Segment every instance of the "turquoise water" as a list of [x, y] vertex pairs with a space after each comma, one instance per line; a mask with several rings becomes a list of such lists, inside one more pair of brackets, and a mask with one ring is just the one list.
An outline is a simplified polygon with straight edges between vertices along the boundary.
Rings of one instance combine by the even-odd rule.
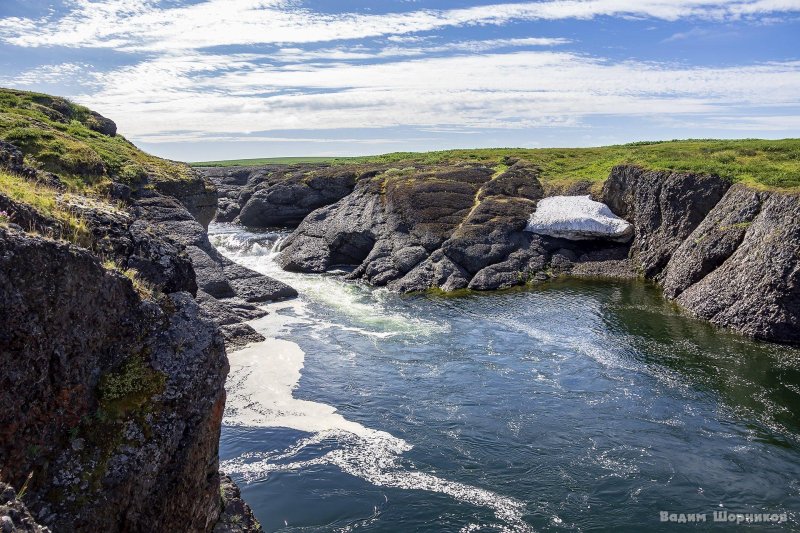
[[402, 296], [327, 276], [289, 274], [275, 267], [273, 247], [281, 233], [249, 233], [230, 225], [211, 226], [212, 241], [232, 259], [290, 283], [302, 293], [297, 301], [269, 305], [270, 316], [253, 324], [270, 339], [231, 356], [229, 393], [220, 451], [223, 468], [241, 483], [243, 493], [267, 531], [634, 531], [673, 531], [682, 527], [660, 521], [660, 511], [708, 514], [704, 529], [729, 526], [713, 522], [713, 511], [784, 513], [789, 521], [772, 527], [792, 531], [800, 526], [800, 350], [747, 340], [685, 317], [652, 286], [639, 282], [563, 281], [528, 290], [458, 297]]

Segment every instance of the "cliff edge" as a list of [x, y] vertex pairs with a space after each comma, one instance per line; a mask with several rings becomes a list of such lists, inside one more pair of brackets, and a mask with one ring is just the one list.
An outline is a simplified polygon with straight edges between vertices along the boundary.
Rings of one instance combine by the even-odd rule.
[[113, 121], [58, 97], [0, 89], [0, 367], [0, 399], [6, 407], [0, 415], [0, 507], [2, 531], [260, 531], [260, 527], [230, 479], [218, 472], [218, 450], [228, 368], [226, 348], [260, 338], [244, 321], [265, 314], [256, 303], [296, 295], [290, 287], [229, 263], [211, 247], [204, 229], [216, 211], [216, 188], [188, 166], [144, 154], [119, 135]]

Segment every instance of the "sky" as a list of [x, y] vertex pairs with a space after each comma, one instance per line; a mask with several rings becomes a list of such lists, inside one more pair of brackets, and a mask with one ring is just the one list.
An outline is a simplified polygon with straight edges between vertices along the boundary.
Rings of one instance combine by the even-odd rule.
[[337, 2], [309, 0], [0, 0], [0, 86], [45, 92], [69, 97], [115, 120], [120, 133], [151, 153], [184, 161], [291, 156], [339, 156], [458, 148], [588, 146], [680, 138], [800, 138], [800, 0], [543, 0], [528, 2], [429, 0], [354, 0]]

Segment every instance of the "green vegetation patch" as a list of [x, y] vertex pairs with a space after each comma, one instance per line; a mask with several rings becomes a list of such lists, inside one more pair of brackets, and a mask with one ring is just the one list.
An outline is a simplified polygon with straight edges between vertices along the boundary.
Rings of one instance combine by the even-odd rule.
[[101, 379], [99, 387], [100, 397], [100, 410], [110, 414], [115, 417], [119, 417], [142, 407], [154, 396], [164, 391], [166, 382], [166, 375], [149, 367], [140, 355], [129, 359], [118, 371], [106, 374]]
[[42, 94], [0, 88], [0, 139], [13, 143], [25, 154], [26, 163], [38, 169], [55, 173], [72, 188], [82, 190], [88, 187], [101, 187], [111, 180], [131, 184], [139, 183], [147, 179], [151, 181], [172, 181], [192, 178], [191, 168], [184, 164], [159, 158], [141, 151], [122, 136], [109, 134], [104, 118], [85, 107], [73, 103], [65, 99]]
[[800, 189], [800, 139], [767, 140], [745, 139], [741, 140], [680, 140], [660, 142], [643, 142], [594, 148], [498, 149], [454, 150], [423, 153], [399, 153], [348, 159], [339, 161], [390, 164], [395, 165], [408, 163], [429, 164], [472, 162], [496, 166], [509, 158], [525, 159], [541, 168], [541, 181], [545, 184], [564, 185], [578, 181], [601, 182], [605, 180], [614, 166], [621, 164], [635, 164], [651, 170], [665, 170], [717, 175], [760, 188], [777, 189]]
[[[53, 219], [60, 224], [62, 231], [59, 237], [78, 245], [88, 247], [92, 245], [92, 237], [91, 232], [85, 220], [81, 215], [79, 210], [71, 206], [69, 202], [72, 195], [68, 193], [62, 193], [45, 185], [29, 181], [19, 176], [0, 170], [0, 193], [6, 196], [17, 203], [24, 204], [44, 216]], [[13, 213], [3, 212], [4, 222], [16, 222]], [[34, 228], [22, 228], [26, 230], [33, 230]], [[49, 238], [55, 235], [44, 235]], [[109, 204], [108, 208], [113, 209]]]

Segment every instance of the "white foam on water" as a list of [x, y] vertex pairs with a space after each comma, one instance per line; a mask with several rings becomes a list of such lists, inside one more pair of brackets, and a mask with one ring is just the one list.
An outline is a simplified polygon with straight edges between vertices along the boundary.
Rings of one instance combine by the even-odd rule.
[[[280, 453], [262, 453], [244, 454], [234, 459], [223, 462], [222, 467], [227, 472], [240, 474], [249, 482], [257, 481], [276, 471], [296, 471], [323, 464], [336, 466], [343, 472], [358, 477], [378, 486], [410, 490], [423, 490], [447, 495], [461, 502], [491, 509], [497, 518], [512, 527], [514, 531], [532, 531], [522, 518], [526, 508], [524, 503], [474, 486], [447, 480], [402, 464], [402, 454], [413, 448], [407, 442], [383, 431], [374, 430], [344, 418], [335, 408], [327, 404], [294, 398], [293, 393], [298, 385], [304, 363], [304, 353], [296, 343], [276, 338], [269, 338], [263, 342], [253, 344], [229, 355], [231, 369], [226, 387], [228, 391], [225, 419], [226, 425], [253, 427], [284, 427], [312, 434], [291, 448]], [[274, 313], [253, 323], [262, 334], [277, 334], [288, 325], [307, 320]], [[336, 442], [336, 449], [309, 460], [287, 461], [326, 442]], [[291, 305], [296, 314], [303, 304], [296, 304]]]
[[[250, 345], [229, 355], [230, 371], [226, 385], [228, 396], [226, 404], [225, 423], [231, 426], [266, 427], [282, 427], [310, 433], [318, 433], [328, 431], [342, 431], [365, 436], [379, 433], [347, 420], [337, 412], [335, 408], [326, 404], [293, 398], [293, 392], [298, 386], [304, 364], [305, 354], [296, 343], [274, 337], [287, 329], [287, 325], [308, 322], [303, 316], [303, 303], [297, 302], [276, 304], [272, 304], [269, 315], [250, 323], [259, 333], [269, 337], [264, 341]], [[294, 316], [288, 316], [278, 311], [292, 309]], [[385, 433], [381, 438], [392, 437]]]
[[353, 321], [356, 325], [350, 325], [351, 330], [370, 336], [387, 337], [400, 334], [429, 335], [449, 332], [448, 325], [388, 310], [383, 304], [385, 291], [372, 289], [357, 283], [344, 283], [337, 276], [286, 272], [276, 263], [279, 245], [284, 236], [276, 233], [260, 235], [246, 232], [240, 228], [226, 224], [215, 224], [210, 227], [210, 239], [223, 255], [244, 266], [288, 284], [298, 290], [302, 299], [320, 303]]
[[[272, 472], [302, 470], [317, 465], [331, 465], [346, 473], [378, 486], [409, 490], [421, 490], [447, 495], [460, 502], [490, 509], [503, 524], [495, 527], [501, 530], [524, 532], [533, 531], [522, 518], [526, 512], [526, 503], [481, 488], [449, 480], [418, 470], [402, 456], [413, 447], [409, 443], [386, 432], [372, 429], [346, 419], [331, 405], [294, 398], [305, 360], [305, 353], [296, 343], [277, 337], [290, 333], [292, 325], [309, 324], [318, 327], [301, 296], [298, 300], [267, 305], [269, 315], [249, 323], [267, 339], [229, 354], [230, 371], [226, 387], [228, 393], [224, 421], [228, 426], [288, 428], [310, 434], [285, 451], [248, 453], [222, 463], [221, 468], [227, 472], [241, 474], [247, 482], [265, 479]], [[214, 240], [222, 252], [241, 264], [291, 283], [305, 295], [309, 288], [316, 290], [315, 296], [327, 292], [341, 305], [337, 298], [353, 294], [343, 282], [320, 276], [285, 275], [274, 275], [273, 267], [274, 250], [262, 253], [267, 247], [260, 244], [255, 256], [236, 251], [235, 244], [241, 246], [241, 237], [231, 234]], [[407, 330], [408, 317], [388, 315], [374, 300], [372, 307], [365, 301], [358, 302], [371, 317], [384, 315], [378, 323], [384, 327], [387, 321], [395, 326], [402, 319], [404, 326], [401, 331], [410, 334], [437, 332], [437, 324], [418, 322]], [[368, 322], [366, 332], [381, 335], [393, 332], [374, 331], [375, 322]], [[335, 444], [335, 448], [319, 456], [321, 446]], [[310, 459], [298, 460], [298, 455], [319, 455]], [[334, 325], [323, 323], [323, 327]]]

